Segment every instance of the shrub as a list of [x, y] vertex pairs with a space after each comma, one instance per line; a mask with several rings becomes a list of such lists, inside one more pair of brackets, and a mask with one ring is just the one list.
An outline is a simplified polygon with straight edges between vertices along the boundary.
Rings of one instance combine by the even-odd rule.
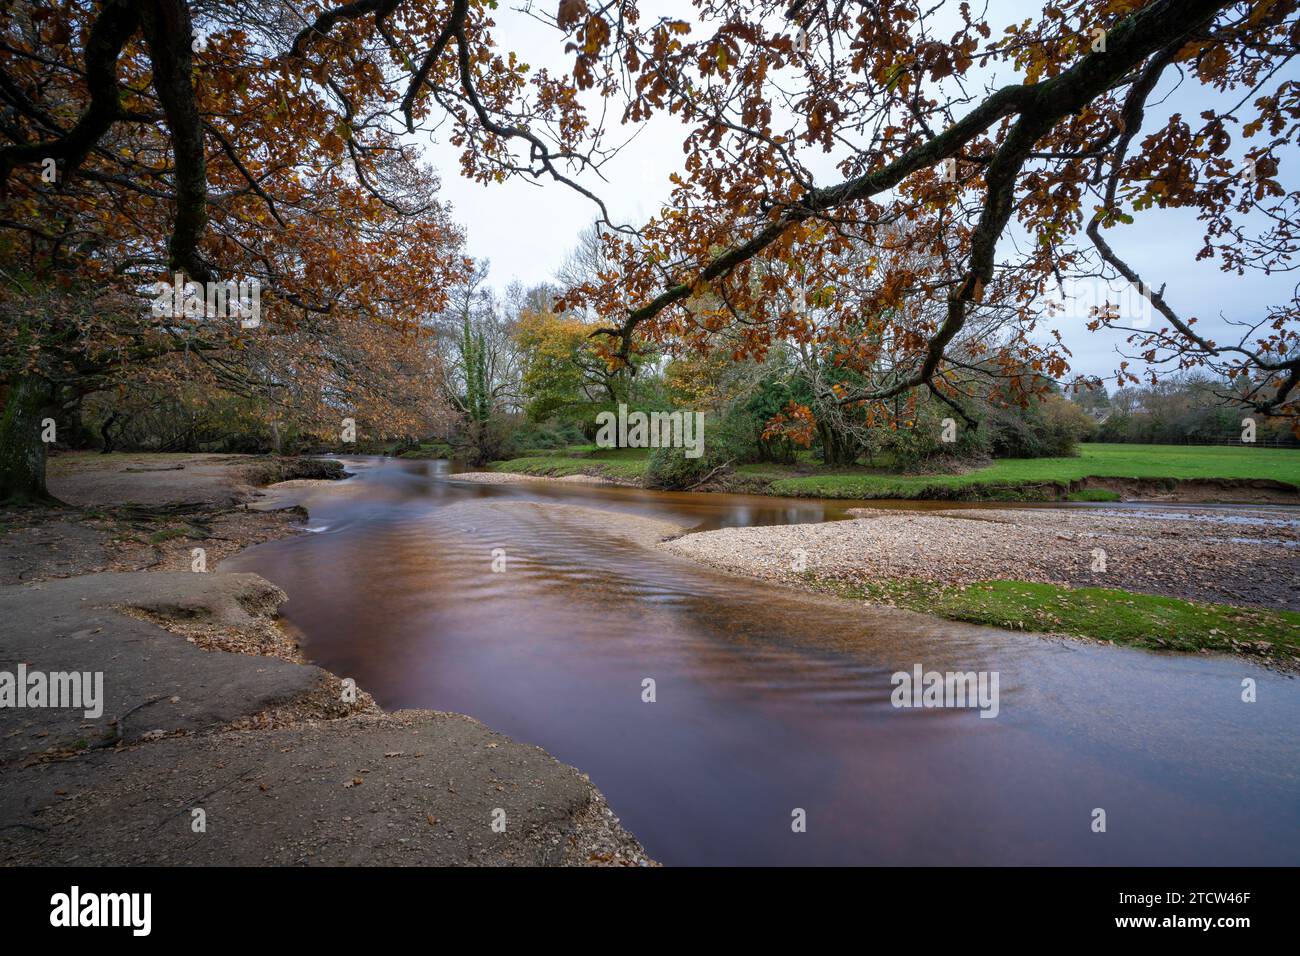
[[1069, 456], [1077, 454], [1077, 444], [1095, 439], [1100, 427], [1095, 419], [1077, 404], [1059, 395], [1052, 394], [1045, 399], [1042, 406], [1042, 415], [1049, 438], [1048, 443], [1057, 450], [1050, 452], [1052, 456]]
[[709, 449], [706, 443], [706, 450], [699, 458], [687, 458], [683, 447], [655, 448], [649, 457], [645, 474], [645, 483], [647, 487], [664, 490], [686, 490], [698, 484], [714, 470], [727, 463], [728, 459]]
[[1076, 455], [1078, 442], [1094, 436], [1097, 431], [1096, 422], [1080, 407], [1057, 394], [1052, 393], [1027, 408], [992, 409], [986, 414], [985, 427], [989, 449], [995, 458], [1069, 457]]
[[513, 455], [524, 451], [540, 449], [561, 449], [584, 442], [585, 438], [582, 427], [573, 420], [552, 419], [541, 423], [525, 422], [511, 435], [511, 446], [507, 451]]
[[[880, 441], [880, 449], [891, 456], [894, 468], [900, 472], [930, 470], [940, 464], [947, 466], [955, 460], [983, 458], [988, 452], [984, 429], [974, 429], [968, 426], [950, 409], [935, 402], [925, 402], [918, 405], [912, 419], [899, 422], [898, 427], [889, 429]], [[942, 441], [944, 429], [943, 421], [950, 418], [956, 422], [956, 442]]]
[[1045, 456], [1042, 424], [1032, 420], [1027, 410], [995, 408], [986, 412], [982, 425], [990, 452], [994, 458], [1033, 458]]
[[714, 470], [744, 462], [753, 452], [753, 436], [745, 427], [743, 418], [726, 416], [710, 429], [707, 424], [711, 416], [707, 416], [703, 451], [699, 458], [686, 458], [686, 449], [681, 447], [658, 448], [651, 451], [645, 474], [645, 486], [665, 490], [681, 490], [688, 489], [698, 484]]
[[[761, 435], [766, 421], [744, 404], [734, 403], [718, 418], [717, 423], [707, 434], [706, 449], [710, 443], [717, 443], [726, 450], [727, 456], [738, 464], [764, 460], [779, 460], [782, 444], [794, 448], [788, 441], [780, 439], [774, 442], [764, 442]], [[707, 419], [715, 417], [708, 414]]]

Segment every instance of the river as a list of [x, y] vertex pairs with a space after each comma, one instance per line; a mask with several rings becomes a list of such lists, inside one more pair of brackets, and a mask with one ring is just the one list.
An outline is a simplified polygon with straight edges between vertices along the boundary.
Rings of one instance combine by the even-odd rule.
[[[1300, 864], [1300, 681], [1221, 656], [1163, 654], [1007, 632], [826, 599], [716, 572], [603, 533], [581, 517], [526, 504], [569, 504], [669, 520], [697, 529], [843, 518], [843, 503], [750, 496], [658, 493], [620, 487], [537, 482], [491, 485], [456, 480], [446, 462], [345, 459], [355, 477], [337, 486], [287, 490], [279, 500], [308, 506], [310, 533], [261, 545], [223, 562], [220, 570], [257, 571], [289, 593], [283, 612], [312, 661], [368, 690], [384, 709], [423, 708], [466, 713], [587, 773], [627, 828], [664, 864]], [[998, 672], [997, 718], [983, 719], [975, 708], [902, 709], [891, 705], [891, 675], [920, 665], [927, 671]], [[1258, 702], [1242, 702], [1242, 680], [1256, 680]], [[492, 571], [493, 549], [504, 549], [505, 571]], [[1106, 832], [1093, 832], [1097, 809], [1105, 811]], [[654, 680], [655, 701], [642, 700], [646, 678]], [[802, 833], [791, 824], [799, 810], [807, 823]]]

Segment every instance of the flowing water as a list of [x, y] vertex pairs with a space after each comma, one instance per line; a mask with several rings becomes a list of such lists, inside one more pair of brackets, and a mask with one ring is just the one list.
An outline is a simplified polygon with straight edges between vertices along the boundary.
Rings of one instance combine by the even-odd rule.
[[[722, 574], [610, 535], [586, 515], [538, 504], [566, 504], [664, 519], [695, 529], [844, 518], [843, 503], [752, 496], [656, 493], [620, 487], [536, 482], [488, 485], [456, 480], [443, 462], [349, 459], [356, 476], [341, 485], [288, 491], [311, 510], [310, 533], [256, 547], [223, 563], [222, 570], [254, 570], [287, 590], [286, 618], [299, 629], [308, 658], [373, 694], [384, 709], [425, 708], [466, 713], [519, 741], [535, 744], [585, 772], [652, 856], [667, 864], [1300, 864], [1300, 681], [1242, 661], [1207, 655], [1169, 655], [1036, 637], [842, 602]], [[899, 709], [891, 705], [892, 673], [926, 670], [999, 673], [999, 714], [987, 720], [975, 709]], [[1257, 681], [1257, 703], [1242, 702], [1242, 680]], [[505, 549], [506, 571], [492, 571], [492, 550]], [[655, 702], [642, 701], [643, 679], [655, 680]], [[1093, 832], [1094, 810], [1105, 810], [1106, 832]], [[793, 832], [793, 814], [806, 814], [806, 832]]]

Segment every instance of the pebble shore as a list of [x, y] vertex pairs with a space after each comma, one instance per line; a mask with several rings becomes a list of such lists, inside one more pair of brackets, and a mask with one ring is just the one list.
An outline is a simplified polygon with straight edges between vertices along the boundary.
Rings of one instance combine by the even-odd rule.
[[789, 581], [801, 551], [803, 568], [818, 575], [851, 581], [920, 580], [958, 584], [997, 579], [1120, 588], [1192, 599], [1300, 611], [1300, 531], [1292, 514], [1260, 510], [1188, 509], [1179, 513], [1098, 509], [1023, 508], [990, 510], [960, 509], [918, 512], [857, 509], [853, 520], [771, 527], [729, 528], [690, 534], [659, 544], [660, 548], [720, 569], [765, 579]]

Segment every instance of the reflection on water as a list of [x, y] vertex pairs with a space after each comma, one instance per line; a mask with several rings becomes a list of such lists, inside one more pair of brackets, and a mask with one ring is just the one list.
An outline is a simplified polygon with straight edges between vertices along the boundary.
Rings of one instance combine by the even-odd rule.
[[[1300, 684], [1247, 663], [1210, 656], [1172, 656], [1037, 638], [838, 602], [728, 576], [627, 543], [575, 515], [532, 505], [563, 503], [669, 520], [695, 529], [844, 518], [844, 503], [742, 496], [656, 493], [619, 487], [544, 483], [486, 485], [455, 481], [444, 463], [355, 460], [358, 476], [339, 486], [298, 490], [320, 532], [262, 545], [223, 563], [222, 570], [256, 570], [288, 591], [285, 615], [304, 632], [308, 657], [371, 692], [384, 708], [418, 707], [467, 713], [586, 772], [651, 855], [668, 864], [851, 863], [1293, 864], [1300, 861]], [[928, 670], [999, 671], [1001, 700], [997, 719], [979, 719], [977, 710], [897, 710], [890, 705], [890, 675], [919, 663]], [[1258, 681], [1258, 703], [1241, 703], [1241, 680]], [[1106, 809], [1108, 833], [1091, 832], [1092, 810]], [[795, 807], [807, 811], [807, 833], [790, 830]], [[506, 549], [507, 571], [491, 572], [493, 548]], [[642, 679], [655, 679], [657, 701], [642, 703]]]

